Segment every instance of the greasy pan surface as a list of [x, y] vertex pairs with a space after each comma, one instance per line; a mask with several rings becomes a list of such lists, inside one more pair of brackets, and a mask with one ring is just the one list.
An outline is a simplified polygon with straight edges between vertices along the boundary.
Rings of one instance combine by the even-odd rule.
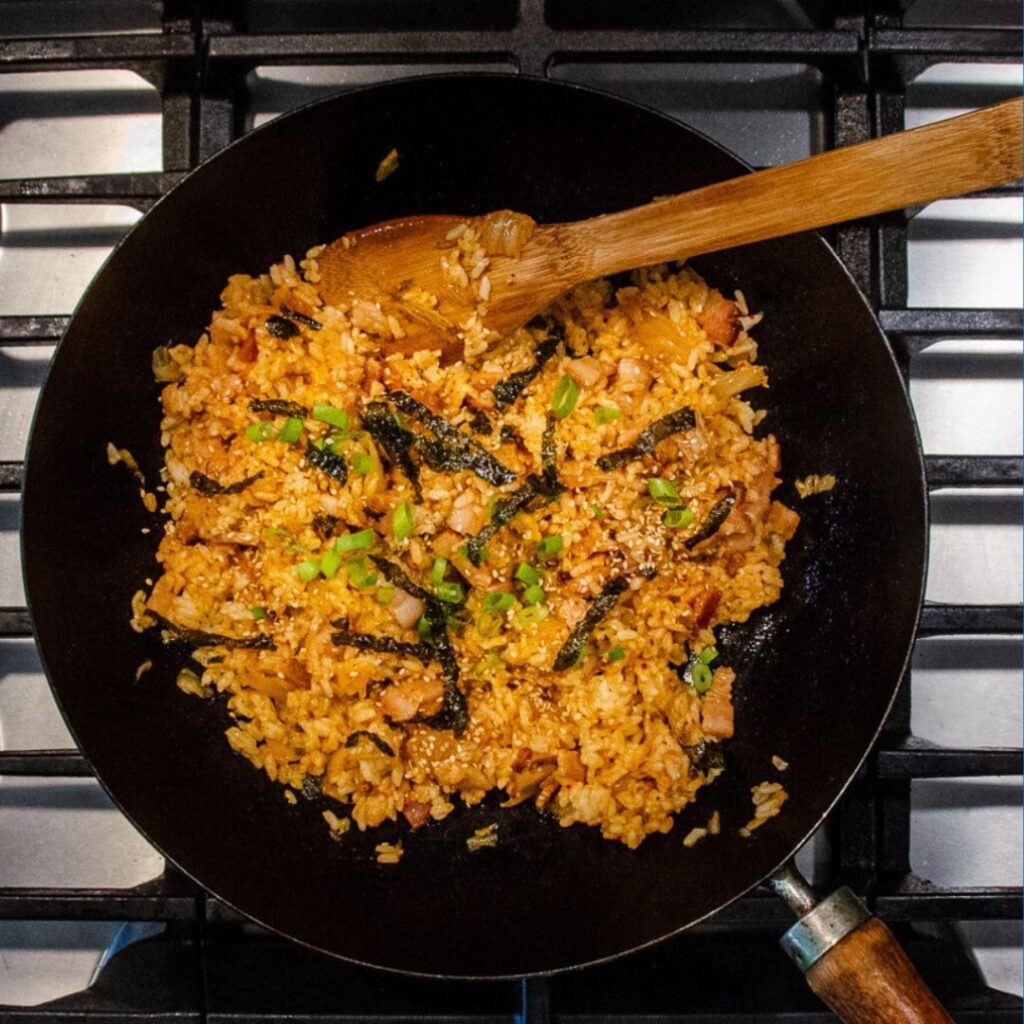
[[[727, 770], [669, 835], [651, 837], [634, 853], [581, 826], [563, 830], [525, 805], [500, 815], [500, 848], [470, 855], [464, 838], [497, 816], [490, 802], [409, 837], [405, 822], [333, 843], [316, 804], [287, 805], [279, 788], [230, 751], [222, 735], [226, 714], [178, 691], [172, 658], [128, 628], [130, 596], [155, 569], [158, 518], [144, 511], [128, 473], [105, 463], [107, 441], [132, 450], [152, 482], [160, 462], [157, 391], [149, 367], [154, 345], [197, 338], [230, 272], [259, 273], [280, 256], [380, 219], [418, 212], [477, 213], [510, 206], [546, 222], [592, 216], [741, 173], [743, 165], [711, 142], [661, 116], [604, 95], [551, 83], [495, 77], [438, 77], [352, 92], [300, 110], [246, 137], [201, 168], [151, 211], [115, 252], [81, 304], [54, 360], [33, 429], [24, 494], [24, 562], [29, 600], [44, 665], [74, 736], [115, 800], [152, 842], [207, 889], [253, 918], [295, 939], [351, 960], [423, 974], [491, 976], [554, 970], [609, 957], [680, 930], [743, 893], [794, 850], [833, 804], [873, 741], [902, 672], [919, 608], [926, 545], [922, 466], [907, 398], [883, 336], [842, 266], [819, 237], [807, 235], [704, 258], [697, 267], [725, 291], [742, 286], [751, 308], [767, 313], [756, 333], [772, 382], [755, 400], [770, 411], [765, 427], [781, 438], [786, 481], [814, 472], [833, 472], [840, 480], [834, 492], [799, 503], [789, 482], [779, 493], [805, 519], [785, 565], [783, 600], [723, 637], [724, 660], [738, 669], [737, 738], [727, 746]], [[747, 840], [735, 833], [751, 816], [750, 787], [770, 777], [773, 753], [791, 762], [784, 780], [791, 797], [780, 816]], [[724, 833], [685, 850], [681, 837], [717, 806]], [[373, 846], [401, 837], [407, 850], [399, 866], [377, 866]], [[380, 185], [374, 182], [376, 164], [394, 146], [401, 152], [400, 170]], [[157, 664], [136, 684], [135, 669], [149, 656]]]

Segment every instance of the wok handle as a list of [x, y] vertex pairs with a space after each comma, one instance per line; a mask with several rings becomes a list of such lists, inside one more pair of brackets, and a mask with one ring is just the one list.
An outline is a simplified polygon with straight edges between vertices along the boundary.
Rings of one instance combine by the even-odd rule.
[[954, 1024], [914, 967], [889, 928], [871, 913], [850, 889], [844, 887], [819, 902], [791, 861], [773, 875], [768, 884], [802, 916], [781, 940], [782, 947], [804, 972], [811, 989], [847, 1024]]

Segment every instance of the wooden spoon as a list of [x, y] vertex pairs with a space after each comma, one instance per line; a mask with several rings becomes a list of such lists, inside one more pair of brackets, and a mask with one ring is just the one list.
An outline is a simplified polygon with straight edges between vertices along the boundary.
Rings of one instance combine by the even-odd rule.
[[[384, 222], [347, 234], [328, 246], [318, 258], [321, 294], [329, 304], [355, 305], [356, 322], [378, 336], [385, 352], [441, 348], [448, 360], [462, 356], [464, 338], [481, 334], [469, 319], [474, 316], [499, 335], [507, 335], [575, 284], [630, 268], [689, 257], [1000, 185], [1022, 177], [1022, 99], [1015, 99], [951, 119], [750, 174], [620, 212], [575, 222], [539, 226], [525, 216], [501, 210], [480, 219], [455, 216], [416, 216]], [[480, 233], [489, 253], [485, 273], [465, 283], [450, 257], [464, 231]], [[482, 246], [465, 254], [460, 263], [469, 279]]]

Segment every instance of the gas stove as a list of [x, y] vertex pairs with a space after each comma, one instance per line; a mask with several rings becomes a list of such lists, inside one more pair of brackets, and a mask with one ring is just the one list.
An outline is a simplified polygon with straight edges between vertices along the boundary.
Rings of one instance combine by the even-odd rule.
[[[519, 72], [589, 85], [657, 108], [717, 139], [755, 166], [772, 165], [948, 116], [1021, 93], [1020, 4], [995, 0], [802, 0], [616, 4], [608, 0], [387, 0], [210, 2], [7, 0], [0, 16], [0, 1023], [91, 1018], [125, 1021], [440, 1020], [462, 1021], [814, 1021], [830, 1019], [775, 945], [788, 913], [764, 891], [754, 892], [691, 933], [615, 963], [548, 980], [493, 984], [409, 980], [331, 961], [249, 926], [170, 867], [115, 810], [75, 749], [49, 694], [28, 627], [18, 550], [19, 487], [31, 415], [50, 358], [73, 307], [112, 246], [186, 171], [239, 135], [293, 107], [347, 88], [413, 75], [472, 70]], [[893, 926], [958, 1021], [1017, 1022], [1021, 1012], [1021, 699], [1022, 203], [1019, 185], [845, 226], [828, 235], [876, 309], [907, 378], [925, 449], [930, 493], [930, 562], [925, 607], [911, 670], [877, 749], [843, 801], [798, 859], [822, 890], [850, 884]]]

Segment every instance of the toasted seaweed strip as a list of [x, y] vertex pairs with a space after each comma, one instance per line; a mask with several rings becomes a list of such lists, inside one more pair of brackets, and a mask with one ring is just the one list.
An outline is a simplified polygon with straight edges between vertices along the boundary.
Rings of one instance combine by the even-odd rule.
[[673, 434], [694, 428], [696, 422], [693, 410], [688, 407], [681, 407], [656, 421], [640, 433], [633, 445], [601, 456], [597, 461], [598, 468], [606, 471], [616, 469], [630, 462], [652, 453], [657, 443]]
[[405, 475], [413, 488], [416, 502], [422, 502], [422, 490], [419, 480], [419, 468], [412, 459], [409, 451], [415, 439], [413, 433], [399, 424], [392, 411], [384, 402], [376, 401], [369, 403], [362, 415], [362, 425], [375, 441], [381, 446], [393, 465]]
[[248, 407], [251, 412], [268, 412], [274, 415], [302, 418], [306, 418], [309, 414], [307, 407], [299, 403], [290, 401], [273, 399], [267, 400], [258, 399], [251, 402]]
[[531, 366], [523, 370], [515, 372], [496, 384], [493, 391], [498, 409], [500, 410], [514, 403], [526, 388], [540, 372], [551, 357], [564, 336], [560, 328], [553, 330], [548, 338], [537, 345], [534, 352], [535, 360]]
[[343, 745], [347, 748], [352, 748], [356, 746], [361, 738], [369, 740], [379, 751], [387, 756], [394, 757], [395, 753], [392, 747], [382, 738], [367, 730], [357, 730], [349, 735]]
[[322, 324], [318, 321], [312, 318], [291, 309], [285, 305], [280, 306], [282, 315], [289, 319], [297, 322], [317, 331], [322, 329]]
[[435, 435], [436, 440], [420, 438], [417, 442], [417, 448], [430, 466], [436, 470], [446, 470], [469, 469], [484, 480], [497, 486], [515, 481], [515, 473], [483, 448], [480, 444], [441, 417], [434, 414], [424, 405], [405, 392], [392, 391], [387, 393], [389, 400], [403, 413], [416, 420]]
[[494, 429], [485, 411], [479, 409], [469, 422], [470, 429], [475, 433], [484, 436], [488, 436], [492, 434]]
[[684, 745], [680, 748], [685, 752], [690, 760], [691, 768], [704, 773], [717, 769], [724, 769], [725, 759], [722, 750], [716, 745], [712, 745], [702, 738], [694, 745]]
[[339, 521], [338, 517], [327, 513], [320, 513], [315, 515], [311, 523], [313, 529], [322, 540], [326, 540], [332, 536]]
[[503, 424], [500, 429], [499, 433], [499, 437], [502, 443], [509, 444], [522, 444], [522, 438], [512, 426], [507, 424]]
[[223, 646], [231, 648], [271, 649], [275, 646], [272, 637], [268, 634], [259, 634], [252, 637], [234, 638], [214, 633], [179, 626], [155, 612], [147, 609], [146, 614], [157, 622], [158, 626], [172, 634], [173, 642], [179, 642], [195, 648], [213, 646]]
[[189, 478], [189, 483], [197, 492], [206, 497], [221, 495], [229, 495], [239, 493], [264, 476], [263, 470], [230, 485], [223, 485], [210, 477], [197, 471], [193, 471]]
[[698, 530], [684, 541], [684, 546], [688, 549], [692, 549], [715, 534], [723, 524], [730, 513], [736, 499], [734, 493], [728, 493], [714, 505]]
[[272, 315], [267, 318], [264, 325], [268, 332], [280, 339], [287, 340], [296, 336], [300, 333], [299, 328], [287, 318], [277, 315]]
[[467, 554], [474, 565], [479, 565], [482, 557], [482, 550], [491, 537], [506, 525], [539, 494], [534, 482], [539, 479], [531, 475], [523, 486], [519, 488], [497, 505], [489, 523], [466, 542]]
[[407, 657], [412, 657], [424, 663], [433, 660], [428, 647], [423, 644], [400, 641], [390, 637], [364, 633], [353, 633], [348, 630], [348, 619], [343, 618], [331, 621], [337, 631], [332, 634], [331, 639], [335, 646], [350, 646], [360, 650], [391, 654]]
[[305, 453], [306, 461], [313, 467], [322, 471], [343, 484], [347, 479], [347, 466], [343, 456], [336, 455], [326, 449], [320, 450], [311, 441], [307, 446]]
[[557, 471], [557, 453], [556, 432], [558, 419], [554, 413], [548, 413], [541, 443], [541, 463], [542, 467], [541, 478], [549, 489], [557, 489], [559, 494], [564, 489], [558, 480]]
[[306, 800], [313, 801], [322, 796], [323, 776], [307, 775], [303, 777], [302, 788], [302, 795]]
[[553, 671], [563, 671], [573, 666], [577, 661], [585, 643], [596, 626], [614, 606], [628, 584], [628, 576], [619, 576], [606, 583], [599, 594], [592, 600], [588, 609], [582, 620], [577, 624], [570, 636], [559, 651], [553, 664]]

